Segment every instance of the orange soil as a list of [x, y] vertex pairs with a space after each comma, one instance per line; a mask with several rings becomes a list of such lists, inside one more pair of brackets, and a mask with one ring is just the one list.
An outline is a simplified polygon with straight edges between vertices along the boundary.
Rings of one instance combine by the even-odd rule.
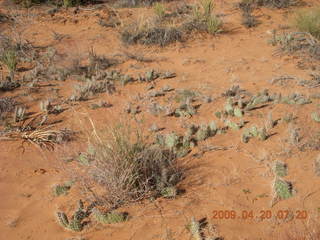
[[[288, 136], [288, 124], [281, 123], [271, 131], [276, 134], [263, 142], [252, 139], [247, 145], [241, 142], [241, 131], [232, 131], [206, 140], [202, 145], [209, 145], [230, 147], [229, 150], [207, 152], [197, 159], [191, 154], [180, 160], [192, 168], [181, 185], [187, 192], [172, 200], [160, 198], [153, 202], [145, 201], [124, 207], [132, 217], [128, 222], [107, 226], [92, 223], [80, 233], [67, 232], [57, 224], [54, 214], [59, 208], [69, 213], [75, 208], [77, 201], [81, 196], [77, 188], [72, 188], [68, 195], [59, 197], [52, 196], [52, 185], [64, 181], [66, 176], [61, 160], [62, 156], [69, 149], [69, 145], [58, 147], [54, 154], [27, 145], [23, 154], [19, 142], [0, 141], [0, 239], [46, 239], [50, 240], [67, 239], [80, 236], [90, 240], [113, 239], [189, 239], [190, 235], [186, 227], [193, 215], [198, 220], [207, 216], [209, 222], [215, 226], [219, 236], [229, 239], [284, 239], [287, 231], [292, 232], [296, 229], [304, 229], [303, 225], [312, 225], [318, 218], [320, 194], [318, 187], [319, 179], [314, 173], [313, 163], [318, 153], [314, 151], [301, 152], [296, 151], [291, 155], [277, 155], [287, 148], [284, 141]], [[235, 30], [218, 36], [196, 35], [183, 44], [179, 43], [163, 48], [139, 46], [123, 46], [118, 39], [119, 29], [98, 26], [96, 13], [108, 17], [108, 10], [82, 11], [75, 16], [70, 9], [51, 17], [42, 8], [30, 8], [30, 16], [22, 17], [23, 25], [18, 27], [23, 37], [36, 46], [51, 46], [56, 48], [60, 54], [66, 54], [61, 65], [70, 63], [72, 59], [86, 55], [91, 46], [100, 55], [112, 56], [123, 51], [135, 52], [160, 60], [149, 63], [144, 63], [128, 60], [122, 64], [114, 67], [126, 73], [135, 74], [151, 69], [169, 70], [178, 74], [176, 78], [164, 80], [156, 80], [156, 90], [167, 84], [176, 89], [192, 89], [213, 97], [213, 103], [203, 103], [198, 114], [187, 120], [171, 117], [154, 117], [144, 111], [137, 118], [144, 119], [147, 129], [154, 121], [161, 127], [166, 127], [165, 132], [173, 130], [181, 131], [181, 124], [185, 121], [196, 123], [207, 123], [216, 118], [213, 113], [223, 108], [225, 100], [219, 96], [233, 85], [238, 85], [252, 93], [268, 89], [272, 92], [280, 92], [284, 95], [295, 92], [309, 94], [317, 91], [294, 85], [279, 87], [269, 83], [274, 76], [287, 75], [308, 78], [309, 71], [297, 68], [299, 58], [287, 56], [273, 56], [275, 48], [266, 42], [271, 38], [271, 31], [289, 23], [290, 10], [277, 10], [262, 8], [254, 12], [262, 23], [258, 27], [249, 30], [240, 25], [241, 19], [240, 12], [233, 5], [238, 1], [217, 1], [217, 13], [225, 14], [224, 21], [227, 27]], [[53, 119], [62, 121], [57, 127], [83, 131], [83, 127], [78, 120], [88, 115], [101, 127], [106, 126], [114, 121], [122, 114], [124, 106], [136, 96], [145, 94], [147, 85], [142, 83], [134, 83], [123, 87], [118, 87], [119, 92], [113, 95], [99, 94], [89, 101], [78, 103]], [[250, 123], [263, 124], [268, 113], [272, 111], [274, 120], [291, 112], [298, 116], [297, 123], [304, 134], [319, 127], [310, 118], [310, 113], [315, 110], [319, 100], [314, 100], [312, 105], [294, 106], [279, 104], [256, 110], [249, 119]], [[308, 220], [295, 220], [287, 221], [272, 219], [235, 220], [212, 219], [214, 210], [252, 211], [257, 216], [263, 210], [271, 210], [274, 214], [279, 210], [306, 210], [309, 215]], [[273, 175], [270, 166], [270, 160], [282, 160], [289, 165], [289, 174], [286, 178], [292, 181], [297, 192], [293, 198], [279, 202], [271, 208]], [[28, 111], [39, 112], [39, 100], [52, 96], [48, 87], [44, 87], [40, 92], [18, 99], [29, 107]], [[59, 95], [65, 98], [70, 96], [75, 79], [62, 82], [54, 82], [60, 90]], [[126, 20], [134, 18], [141, 12], [147, 14], [153, 10], [134, 8], [119, 10], [121, 17]], [[93, 110], [87, 108], [89, 104], [97, 101], [101, 99], [113, 104], [113, 108]], [[6, 1], [1, 3], [0, 12], [6, 12], [13, 6]], [[52, 39], [52, 31], [68, 36], [60, 41]], [[0, 24], [1, 32], [10, 32], [10, 25]], [[82, 139], [70, 144], [80, 149]], [[5, 95], [14, 95], [22, 93], [24, 88]], [[318, 1], [308, 1], [312, 7]], [[249, 189], [250, 193], [245, 194], [244, 189]], [[16, 11], [26, 13], [26, 9]], [[199, 150], [194, 148], [193, 154]]]

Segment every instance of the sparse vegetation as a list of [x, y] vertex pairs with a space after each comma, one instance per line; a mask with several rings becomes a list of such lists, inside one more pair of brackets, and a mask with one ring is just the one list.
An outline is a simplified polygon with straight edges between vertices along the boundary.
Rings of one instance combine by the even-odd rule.
[[69, 190], [70, 190], [73, 183], [70, 181], [71, 182], [67, 182], [61, 185], [58, 185], [60, 184], [54, 186], [53, 188], [53, 192], [55, 196], [67, 195]]
[[106, 202], [112, 206], [117, 206], [144, 198], [159, 196], [165, 188], [175, 186], [181, 180], [183, 171], [182, 168], [177, 165], [175, 157], [171, 149], [166, 149], [159, 145], [148, 143], [147, 139], [139, 130], [135, 130], [124, 124], [119, 124], [113, 128], [109, 129], [108, 136], [97, 139], [92, 145], [95, 150], [95, 155], [93, 160], [88, 167], [91, 173], [88, 177], [100, 185], [105, 189], [106, 194], [101, 196]]
[[127, 214], [123, 213], [119, 213], [114, 211], [105, 213], [101, 211], [97, 208], [92, 209], [92, 213], [96, 221], [97, 221], [100, 223], [107, 224], [111, 224], [123, 222], [127, 220], [128, 218]]
[[320, 8], [313, 8], [315, 9], [311, 9], [300, 11], [298, 12], [295, 17], [294, 22], [295, 27], [302, 32], [305, 32], [310, 34], [314, 37], [320, 40]]
[[88, 217], [90, 213], [89, 210], [90, 209], [84, 210], [84, 205], [82, 201], [80, 200], [79, 199], [78, 208], [70, 219], [67, 216], [64, 212], [58, 212], [56, 213], [57, 219], [60, 225], [64, 227], [65, 229], [70, 230], [75, 232], [79, 232], [82, 231], [86, 223], [83, 220]]
[[280, 200], [285, 200], [291, 198], [293, 195], [293, 190], [292, 185], [291, 183], [280, 179], [276, 179], [274, 184], [274, 188], [276, 195]]
[[9, 71], [10, 76], [10, 80], [13, 81], [14, 79], [14, 75], [17, 67], [17, 63], [18, 63], [16, 51], [12, 49], [7, 49], [1, 54], [0, 58], [0, 62], [6, 66]]

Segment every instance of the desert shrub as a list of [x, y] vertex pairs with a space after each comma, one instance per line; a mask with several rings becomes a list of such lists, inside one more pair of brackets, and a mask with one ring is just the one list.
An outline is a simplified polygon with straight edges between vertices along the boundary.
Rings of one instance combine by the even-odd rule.
[[197, 31], [201, 31], [206, 32], [210, 34], [215, 34], [219, 33], [223, 31], [222, 26], [223, 24], [221, 19], [213, 13], [214, 5], [212, 1], [213, 0], [202, 0], [198, 5], [194, 7], [193, 16], [192, 16], [190, 21], [186, 21], [183, 25], [182, 28], [186, 31], [188, 32], [196, 30]]
[[[167, 13], [163, 5], [158, 3], [154, 7], [156, 17], [151, 19], [144, 19], [126, 26], [121, 33], [121, 40], [127, 44], [137, 44], [154, 45], [165, 46], [175, 42], [181, 42], [193, 31], [199, 31], [211, 34], [216, 34], [222, 32], [222, 21], [218, 16], [213, 13], [214, 6], [212, 0], [203, 0], [193, 8], [193, 12], [189, 10], [189, 6], [185, 6], [175, 12]], [[173, 17], [179, 17], [178, 19], [172, 20]], [[175, 25], [171, 23], [175, 21]]]
[[1, 53], [0, 58], [0, 62], [6, 66], [9, 71], [10, 75], [10, 79], [13, 80], [14, 78], [14, 73], [15, 73], [18, 61], [17, 58], [17, 54], [15, 50], [13, 49], [7, 49]]
[[314, 37], [318, 39], [320, 39], [320, 8], [317, 8], [310, 10], [311, 9], [300, 11], [296, 14], [294, 21], [296, 28], [303, 32], [305, 32], [309, 33]]
[[254, 8], [253, 2], [249, 0], [242, 0], [238, 5], [239, 8], [242, 12], [242, 24], [248, 28], [254, 27], [258, 25], [258, 22], [256, 18], [252, 15], [252, 12]]
[[161, 3], [157, 3], [159, 2], [155, 3], [153, 9], [154, 7], [154, 11], [156, 15], [160, 18], [163, 18], [164, 17], [166, 13], [166, 9], [164, 5]]
[[274, 31], [273, 37], [270, 41], [271, 44], [275, 46], [277, 45], [279, 46], [279, 50], [286, 53], [293, 54], [302, 53], [302, 54], [318, 60], [320, 59], [320, 42], [314, 37], [309, 33], [305, 32], [298, 32], [290, 33], [278, 34]]
[[300, 2], [300, 0], [243, 0], [238, 4], [241, 5], [250, 5], [254, 7], [256, 6], [260, 7], [262, 6], [276, 8], [287, 8], [291, 6], [298, 5]]
[[[150, 6], [155, 3], [160, 2], [160, 0], [120, 0], [119, 0], [115, 2], [115, 6], [118, 7], [133, 7], [146, 6]], [[161, 0], [162, 1], [164, 0]]]
[[104, 194], [100, 194], [99, 200], [103, 199], [104, 202], [112, 207], [116, 207], [120, 205], [145, 198], [160, 196], [162, 192], [169, 187], [174, 187], [182, 178], [182, 168], [178, 166], [175, 155], [171, 151], [159, 145], [155, 144], [149, 142], [147, 137], [142, 134], [140, 130], [134, 130], [126, 124], [120, 124], [111, 128], [104, 138], [99, 138], [91, 143], [94, 150], [94, 154], [93, 159], [87, 167], [87, 176], [90, 180], [86, 181], [101, 186]]
[[180, 42], [183, 40], [182, 33], [177, 27], [171, 26], [163, 26], [160, 24], [154, 24], [146, 23], [142, 25], [138, 23], [135, 23], [128, 26], [122, 31], [121, 35], [121, 39], [124, 43], [129, 44], [135, 44], [154, 45], [165, 46], [175, 42]]
[[264, 6], [276, 8], [286, 8], [295, 5], [300, 1], [296, 0], [256, 0], [256, 2], [258, 5], [259, 6]]
[[98, 1], [92, 0], [11, 0], [15, 3], [24, 7], [30, 7], [34, 5], [43, 4], [48, 4], [46, 3], [52, 4], [57, 6], [70, 7], [74, 7], [74, 6], [90, 4], [97, 2]]

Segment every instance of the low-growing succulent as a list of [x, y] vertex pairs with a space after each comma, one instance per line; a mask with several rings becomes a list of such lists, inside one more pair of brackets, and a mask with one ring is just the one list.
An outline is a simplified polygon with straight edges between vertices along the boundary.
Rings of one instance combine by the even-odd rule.
[[189, 103], [183, 103], [185, 104], [181, 104], [175, 111], [175, 116], [180, 117], [191, 117], [196, 114], [196, 109]]
[[112, 106], [112, 104], [108, 103], [105, 101], [102, 100], [96, 103], [92, 103], [90, 106], [90, 108], [94, 110], [94, 109], [103, 108], [108, 108]]
[[161, 192], [161, 196], [163, 196], [165, 198], [173, 198], [177, 196], [177, 188], [175, 187], [166, 187], [162, 189]]
[[97, 208], [93, 208], [92, 210], [92, 214], [96, 221], [97, 221], [104, 224], [111, 224], [118, 223], [122, 222], [127, 221], [128, 217], [127, 214], [113, 211], [105, 213], [101, 211]]
[[167, 134], [165, 137], [165, 146], [170, 149], [172, 149], [176, 147], [177, 147], [177, 146], [179, 143], [179, 137], [178, 135], [174, 133], [169, 133], [171, 134]]
[[55, 196], [67, 195], [69, 191], [70, 190], [73, 183], [71, 182], [67, 182], [67, 183], [60, 185], [59, 184], [54, 186], [53, 188], [53, 192]]
[[293, 105], [294, 104], [300, 105], [309, 104], [313, 102], [308, 98], [302, 95], [303, 94], [299, 94], [293, 93], [295, 94], [288, 95], [290, 96], [282, 97], [280, 101], [281, 101], [281, 103], [285, 104], [289, 104]]
[[85, 224], [84, 224], [83, 220], [89, 215], [88, 211], [84, 211], [84, 209], [83, 202], [80, 200], [79, 199], [78, 208], [72, 217], [71, 216], [70, 220], [64, 212], [57, 212], [57, 217], [59, 224], [65, 228], [65, 229], [73, 231], [78, 232], [82, 231]]
[[276, 179], [274, 185], [274, 189], [277, 197], [282, 200], [288, 199], [292, 197], [293, 195], [293, 190], [292, 185], [291, 183], [280, 179]]
[[190, 232], [193, 240], [202, 240], [202, 238], [200, 224], [198, 221], [197, 222], [193, 216], [191, 219], [191, 221], [187, 226], [187, 228]]
[[259, 129], [255, 126], [253, 126], [250, 128], [245, 129], [242, 135], [242, 140], [245, 144], [246, 143], [251, 139], [249, 138], [255, 137], [262, 141], [266, 140], [268, 137], [268, 135], [265, 127]]
[[224, 109], [227, 114], [231, 116], [234, 116], [234, 111], [233, 104], [231, 99], [228, 99], [226, 105], [225, 103]]
[[267, 91], [263, 91], [262, 93], [257, 94], [257, 95], [252, 97], [249, 101], [249, 102], [246, 103], [245, 110], [248, 111], [252, 110], [259, 106], [259, 105], [264, 104], [273, 100], [269, 95]]
[[320, 123], [320, 114], [316, 112], [312, 112], [314, 113], [311, 113], [311, 116], [312, 120], [316, 121], [316, 122]]
[[243, 112], [240, 108], [236, 107], [235, 109], [234, 107], [234, 113], [233, 111], [234, 115], [235, 116], [240, 118], [243, 117]]
[[209, 127], [207, 125], [203, 124], [199, 127], [199, 128], [196, 133], [196, 137], [195, 135], [197, 141], [201, 141], [205, 140], [210, 137], [211, 132]]
[[225, 126], [226, 126], [231, 129], [234, 130], [238, 130], [244, 126], [244, 122], [241, 121], [240, 123], [236, 123], [231, 121], [231, 119], [230, 121], [229, 119], [225, 121]]
[[288, 169], [286, 164], [280, 161], [275, 161], [273, 168], [275, 174], [279, 177], [283, 177], [287, 176], [288, 172]]

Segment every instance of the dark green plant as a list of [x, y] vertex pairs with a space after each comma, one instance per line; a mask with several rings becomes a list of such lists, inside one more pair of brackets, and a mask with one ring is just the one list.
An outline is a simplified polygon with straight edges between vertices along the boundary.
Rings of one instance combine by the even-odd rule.
[[92, 214], [96, 221], [97, 221], [104, 224], [111, 224], [118, 223], [122, 222], [127, 221], [128, 217], [127, 214], [115, 212], [116, 211], [112, 211], [105, 213], [101, 211], [97, 208], [93, 208], [92, 213]]
[[72, 217], [71, 216], [70, 220], [64, 212], [57, 212], [57, 217], [59, 224], [65, 228], [65, 229], [73, 231], [78, 232], [82, 231], [85, 224], [83, 221], [89, 214], [89, 212], [84, 210], [83, 202], [80, 200], [79, 199], [78, 208]]

